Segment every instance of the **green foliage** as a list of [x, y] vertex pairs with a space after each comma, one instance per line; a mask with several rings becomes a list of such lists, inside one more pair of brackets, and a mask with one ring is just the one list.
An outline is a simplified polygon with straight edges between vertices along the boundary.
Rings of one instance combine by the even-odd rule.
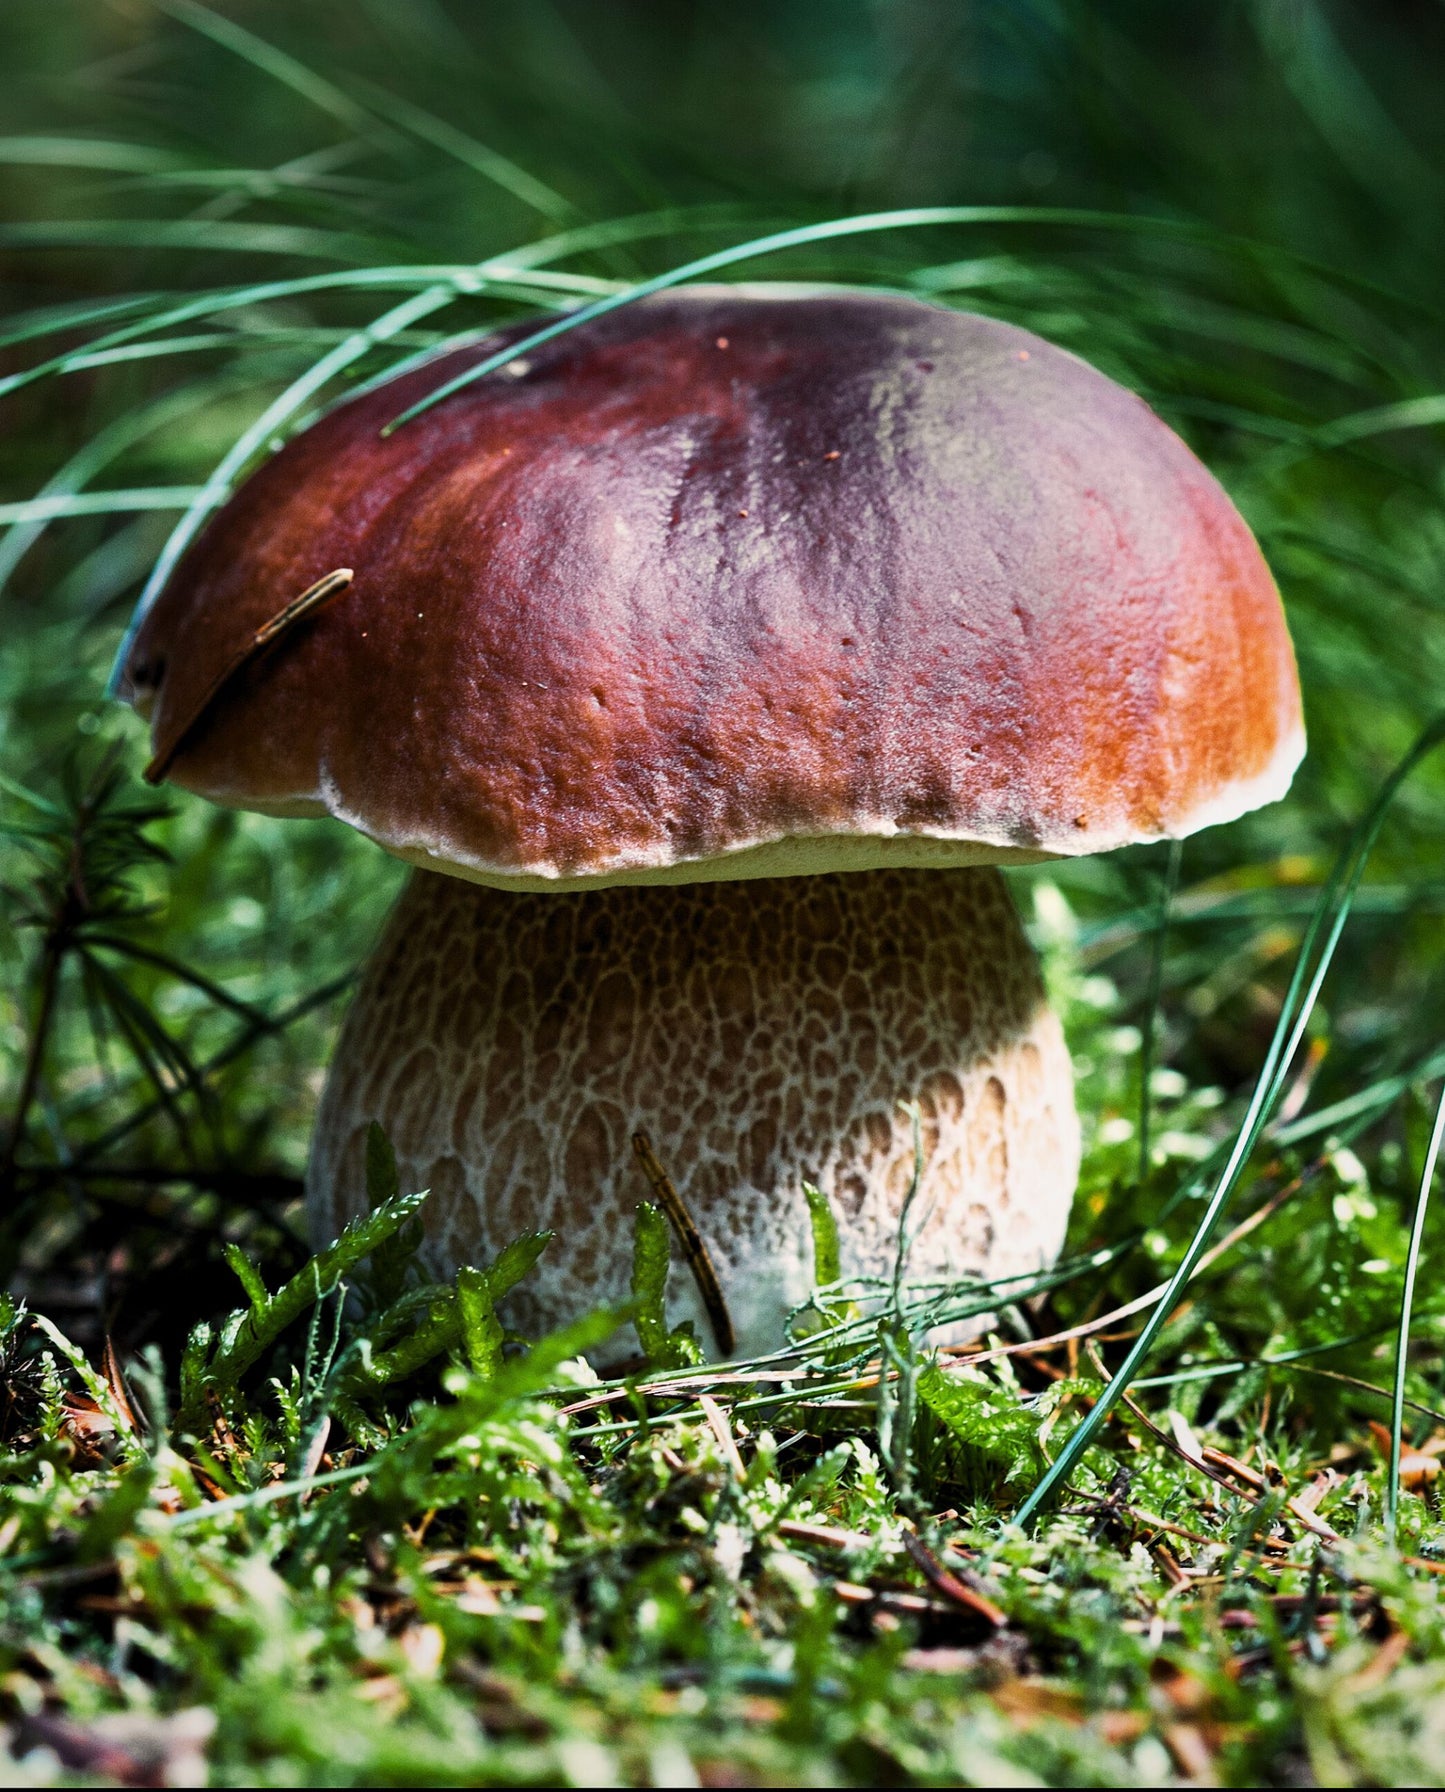
[[501, 1364], [504, 1335], [501, 1323], [497, 1316], [489, 1278], [486, 1272], [467, 1266], [458, 1271], [456, 1296], [462, 1336], [468, 1360], [474, 1373], [487, 1378], [493, 1376]]
[[[268, 1293], [258, 1273], [251, 1268], [241, 1276], [252, 1305], [232, 1313], [214, 1331], [205, 1323], [191, 1335], [181, 1367], [180, 1423], [194, 1427], [204, 1424], [208, 1395], [224, 1405], [242, 1377], [298, 1318], [335, 1292], [346, 1275], [410, 1221], [425, 1200], [427, 1191], [394, 1198], [352, 1222], [335, 1242], [313, 1258], [272, 1295]], [[417, 1356], [424, 1327], [405, 1346], [406, 1361], [400, 1372], [407, 1372], [436, 1350]], [[376, 1365], [383, 1381], [390, 1378]]]
[[[492, 1374], [500, 1364], [504, 1335], [494, 1307], [529, 1272], [554, 1235], [544, 1232], [526, 1235], [508, 1244], [490, 1268], [460, 1267], [454, 1289], [436, 1291], [426, 1318], [390, 1349], [367, 1359], [343, 1379], [344, 1388], [352, 1394], [381, 1389], [412, 1374], [424, 1363], [462, 1341], [476, 1374]], [[379, 1328], [387, 1331], [393, 1321], [384, 1315]]]
[[[814, 1255], [814, 1288], [808, 1304], [790, 1318], [789, 1335], [800, 1340], [856, 1321], [861, 1317], [858, 1303], [841, 1292], [841, 1249], [836, 1218], [826, 1194], [809, 1181], [803, 1180], [802, 1191], [808, 1207]], [[834, 1364], [844, 1363], [857, 1349], [845, 1346], [827, 1359]]]
[[271, 1305], [271, 1299], [260, 1273], [239, 1246], [228, 1243], [225, 1247], [225, 1259], [241, 1282], [248, 1298], [257, 1323], [264, 1323]]
[[837, 1226], [828, 1197], [812, 1183], [804, 1180], [802, 1187], [809, 1211], [814, 1255], [814, 1283], [817, 1288], [831, 1287], [841, 1279], [841, 1255]]
[[1038, 1440], [1042, 1417], [1021, 1404], [1015, 1392], [990, 1380], [983, 1373], [946, 1372], [935, 1364], [917, 1376], [917, 1399], [941, 1424], [950, 1440], [958, 1446], [951, 1459], [934, 1467], [934, 1480], [960, 1486], [969, 1500], [1000, 1493], [1007, 1484], [1037, 1473], [1043, 1462]]
[[676, 1328], [668, 1327], [666, 1312], [666, 1286], [671, 1258], [671, 1239], [668, 1221], [660, 1207], [644, 1201], [636, 1209], [632, 1276], [633, 1322], [644, 1357], [652, 1368], [664, 1370], [694, 1366], [703, 1359], [691, 1320]]
[[[388, 1235], [371, 1251], [369, 1289], [374, 1305], [383, 1310], [395, 1304], [403, 1293], [411, 1266], [425, 1234], [418, 1214]], [[380, 1125], [373, 1121], [367, 1131], [365, 1170], [367, 1202], [373, 1210], [395, 1199], [400, 1187], [394, 1149]]]

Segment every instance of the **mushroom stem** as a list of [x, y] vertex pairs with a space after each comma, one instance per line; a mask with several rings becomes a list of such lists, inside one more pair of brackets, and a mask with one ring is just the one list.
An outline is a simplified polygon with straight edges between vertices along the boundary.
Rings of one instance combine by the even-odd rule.
[[[397, 905], [348, 1014], [322, 1101], [307, 1184], [312, 1233], [328, 1239], [364, 1205], [364, 1130], [374, 1118], [388, 1131], [409, 1186], [430, 1187], [423, 1260], [439, 1275], [491, 1257], [517, 1233], [547, 1227], [558, 1235], [535, 1273], [509, 1297], [508, 1320], [533, 1333], [628, 1296], [634, 1208], [650, 1191], [628, 1141], [644, 1130], [707, 1243], [744, 1354], [778, 1347], [786, 1315], [812, 1288], [812, 1238], [804, 1180], [824, 1190], [838, 1219], [843, 1275], [891, 1276], [913, 1163], [912, 1123], [898, 1104], [914, 1100], [923, 1114], [924, 1176], [908, 1273], [1014, 1275], [1047, 1264], [1061, 1247], [1079, 1160], [1068, 1052], [1001, 874], [991, 868], [608, 888], [553, 896], [504, 892], [418, 871]], [[685, 1265], [674, 1263], [671, 1309], [712, 1336]]]

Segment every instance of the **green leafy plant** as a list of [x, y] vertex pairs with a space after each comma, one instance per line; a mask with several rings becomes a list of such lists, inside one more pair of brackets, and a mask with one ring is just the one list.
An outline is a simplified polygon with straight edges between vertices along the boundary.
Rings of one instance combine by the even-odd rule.
[[632, 1279], [633, 1323], [644, 1355], [650, 1366], [659, 1369], [686, 1368], [701, 1362], [702, 1354], [691, 1320], [674, 1329], [668, 1326], [666, 1312], [666, 1285], [671, 1259], [671, 1240], [669, 1222], [659, 1206], [643, 1201], [636, 1209]]

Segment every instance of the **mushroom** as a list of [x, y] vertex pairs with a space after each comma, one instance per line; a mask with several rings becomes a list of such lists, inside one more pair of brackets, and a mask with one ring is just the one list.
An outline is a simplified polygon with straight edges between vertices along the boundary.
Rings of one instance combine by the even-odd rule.
[[[806, 1179], [834, 1204], [847, 1276], [891, 1275], [914, 1158], [909, 1101], [921, 1115], [924, 1173], [908, 1270], [916, 1277], [1026, 1276], [1058, 1254], [1076, 1181], [1079, 1149], [1069, 1056], [999, 868], [1182, 836], [1282, 796], [1304, 748], [1296, 670], [1277, 592], [1250, 532], [1210, 473], [1140, 400], [1072, 355], [1008, 324], [882, 293], [757, 287], [686, 289], [632, 303], [545, 343], [385, 436], [383, 426], [443, 380], [527, 333], [519, 325], [342, 404], [273, 456], [212, 521], [142, 623], [126, 664], [132, 698], [150, 707], [159, 767], [213, 800], [279, 815], [335, 814], [418, 867], [368, 965], [341, 1034], [315, 1129], [306, 1200], [319, 1239], [364, 1205], [363, 1135], [379, 1119], [412, 1185], [431, 1187], [423, 1255], [436, 1272], [488, 1257], [519, 1231], [551, 1227], [557, 1238], [508, 1311], [515, 1324], [542, 1328], [627, 1294], [634, 1207], [649, 1192], [628, 1141], [645, 1131], [706, 1243], [742, 1350], [774, 1347], [813, 1273]], [[706, 1327], [701, 1296], [677, 1266], [668, 1297]], [[276, 613], [296, 624], [262, 652]]]

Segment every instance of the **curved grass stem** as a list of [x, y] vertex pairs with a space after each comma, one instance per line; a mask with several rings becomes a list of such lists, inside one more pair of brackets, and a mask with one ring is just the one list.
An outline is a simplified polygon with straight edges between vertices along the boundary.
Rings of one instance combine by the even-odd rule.
[[1025, 1527], [1077, 1466], [1094, 1437], [1131, 1384], [1177, 1306], [1182, 1291], [1192, 1277], [1254, 1151], [1280, 1093], [1349, 916], [1354, 895], [1390, 807], [1406, 779], [1429, 753], [1445, 739], [1445, 715], [1437, 716], [1400, 761], [1353, 832], [1320, 896], [1302, 943], [1276, 1028], [1245, 1116], [1210, 1200], [1188, 1247], [1165, 1292], [1120, 1367], [1016, 1515], [1015, 1523]]
[[1404, 1276], [1398, 1329], [1391, 1420], [1391, 1443], [1386, 1497], [1385, 1520], [1387, 1534], [1392, 1544], [1396, 1537], [1410, 1318], [1429, 1195], [1434, 1179], [1445, 1131], [1445, 1085], [1442, 1086], [1418, 1194]]
[[1169, 843], [1166, 865], [1161, 877], [1151, 943], [1150, 964], [1140, 1063], [1140, 1099], [1138, 1179], [1141, 1184], [1147, 1180], [1150, 1165], [1152, 1106], [1152, 1077], [1155, 1061], [1164, 967], [1164, 956], [1172, 907], [1180, 878], [1183, 844], [1179, 839]]

